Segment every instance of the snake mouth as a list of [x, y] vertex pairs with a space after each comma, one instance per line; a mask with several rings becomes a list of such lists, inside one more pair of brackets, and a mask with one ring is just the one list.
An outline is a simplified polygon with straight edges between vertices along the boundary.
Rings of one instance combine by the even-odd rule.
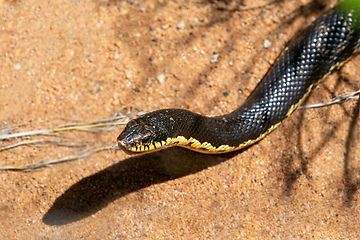
[[127, 134], [124, 133], [124, 131], [118, 136], [117, 141], [118, 145], [121, 149], [126, 150], [128, 149], [127, 138]]
[[124, 149], [126, 149], [126, 146], [123, 140], [117, 140], [117, 141], [119, 148]]
[[123, 140], [118, 140], [117, 143], [118, 143], [118, 147], [122, 150], [127, 154], [130, 155], [134, 155], [139, 154], [139, 152], [135, 152], [130, 150], [126, 147], [126, 145]]

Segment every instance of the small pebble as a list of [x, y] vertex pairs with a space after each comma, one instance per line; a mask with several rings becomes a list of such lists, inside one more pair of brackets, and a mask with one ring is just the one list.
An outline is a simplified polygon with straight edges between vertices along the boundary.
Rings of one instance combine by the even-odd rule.
[[118, 51], [119, 50], [115, 50], [115, 52], [113, 58], [115, 59], [119, 59], [120, 57], [120, 55]]
[[185, 27], [185, 22], [182, 20], [178, 22], [177, 27], [179, 30], [183, 30]]
[[213, 54], [213, 55], [210, 60], [211, 63], [216, 63], [218, 59], [219, 55], [220, 54], [214, 53]]
[[266, 49], [270, 47], [271, 47], [272, 44], [267, 38], [264, 42], [264, 48], [266, 48]]
[[13, 66], [15, 70], [20, 70], [21, 68], [21, 64], [14, 64]]
[[120, 11], [119, 15], [122, 16], [124, 16], [128, 14], [129, 10], [125, 8], [121, 8]]
[[94, 86], [93, 89], [95, 93], [96, 91], [96, 93], [100, 91], [101, 91], [101, 87], [98, 86]]
[[126, 68], [125, 72], [125, 76], [127, 79], [131, 79], [132, 78], [132, 74], [131, 70], [127, 70]]
[[163, 84], [166, 78], [167, 77], [163, 74], [159, 74], [156, 79], [157, 79], [157, 81], [161, 84]]

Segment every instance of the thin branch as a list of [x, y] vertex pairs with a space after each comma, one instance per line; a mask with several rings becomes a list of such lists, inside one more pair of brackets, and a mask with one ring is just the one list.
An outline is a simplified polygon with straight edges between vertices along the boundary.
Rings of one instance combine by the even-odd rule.
[[24, 132], [17, 133], [11, 134], [4, 134], [0, 135], [0, 140], [7, 140], [15, 138], [31, 136], [42, 135], [49, 135], [54, 132], [53, 131], [52, 129], [48, 129], [44, 130], [39, 130]]
[[4, 134], [0, 135], [0, 141], [3, 140], [9, 140], [14, 138], [25, 137], [41, 135], [50, 135], [57, 132], [66, 131], [76, 130], [81, 131], [89, 131], [90, 129], [103, 128], [101, 127], [120, 125], [124, 125], [128, 122], [117, 122], [115, 123], [104, 123], [98, 124], [78, 125], [68, 126], [53, 128], [55, 129], [37, 130], [33, 131], [23, 132], [11, 134]]
[[59, 140], [51, 139], [39, 139], [41, 140], [25, 141], [17, 143], [2, 147], [0, 147], [0, 152], [3, 151], [15, 148], [21, 146], [25, 146], [34, 145], [40, 143], [50, 143], [54, 144], [58, 146], [73, 147], [84, 147], [88, 145], [89, 144], [78, 144], [64, 143], [57, 141]]
[[126, 122], [117, 122], [115, 123], [99, 123], [83, 125], [79, 125], [67, 126], [60, 127], [53, 129], [53, 132], [67, 131], [74, 130], [83, 131], [87, 131], [94, 128], [99, 128], [111, 126], [121, 125], [125, 125], [128, 123]]
[[347, 101], [353, 98], [358, 98], [360, 94], [360, 90], [358, 90], [354, 92], [346, 95], [331, 99], [330, 101], [323, 103], [313, 104], [311, 105], [299, 106], [298, 109], [302, 109], [317, 108], [328, 106], [330, 105], [342, 103]]

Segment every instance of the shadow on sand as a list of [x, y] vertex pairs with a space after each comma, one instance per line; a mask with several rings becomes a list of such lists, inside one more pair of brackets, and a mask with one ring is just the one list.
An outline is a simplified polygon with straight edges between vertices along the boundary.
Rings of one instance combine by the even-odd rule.
[[151, 153], [132, 157], [126, 159], [80, 181], [72, 186], [56, 200], [52, 206], [43, 218], [43, 222], [48, 225], [62, 225], [77, 221], [87, 217], [97, 212], [115, 200], [140, 189], [156, 184], [161, 183], [195, 173], [214, 165], [221, 163], [234, 156], [234, 154], [212, 155], [199, 154], [182, 148], [168, 148], [161, 151]]

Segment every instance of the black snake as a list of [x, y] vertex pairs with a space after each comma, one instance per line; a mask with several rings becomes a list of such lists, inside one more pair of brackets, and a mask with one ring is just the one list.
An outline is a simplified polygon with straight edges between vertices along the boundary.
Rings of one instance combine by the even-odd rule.
[[164, 146], [175, 145], [206, 153], [223, 153], [238, 150], [259, 141], [281, 124], [303, 101], [315, 86], [323, 80], [333, 71], [339, 69], [342, 65], [359, 51], [359, 33], [356, 29], [359, 25], [358, 19], [353, 17], [352, 11], [346, 11], [337, 6], [331, 9], [316, 20], [299, 35], [291, 41], [283, 51], [244, 104], [231, 113], [222, 116], [208, 117], [181, 109], [165, 109], [151, 112], [130, 121], [117, 139], [119, 146], [130, 152], [142, 152], [157, 149]]

